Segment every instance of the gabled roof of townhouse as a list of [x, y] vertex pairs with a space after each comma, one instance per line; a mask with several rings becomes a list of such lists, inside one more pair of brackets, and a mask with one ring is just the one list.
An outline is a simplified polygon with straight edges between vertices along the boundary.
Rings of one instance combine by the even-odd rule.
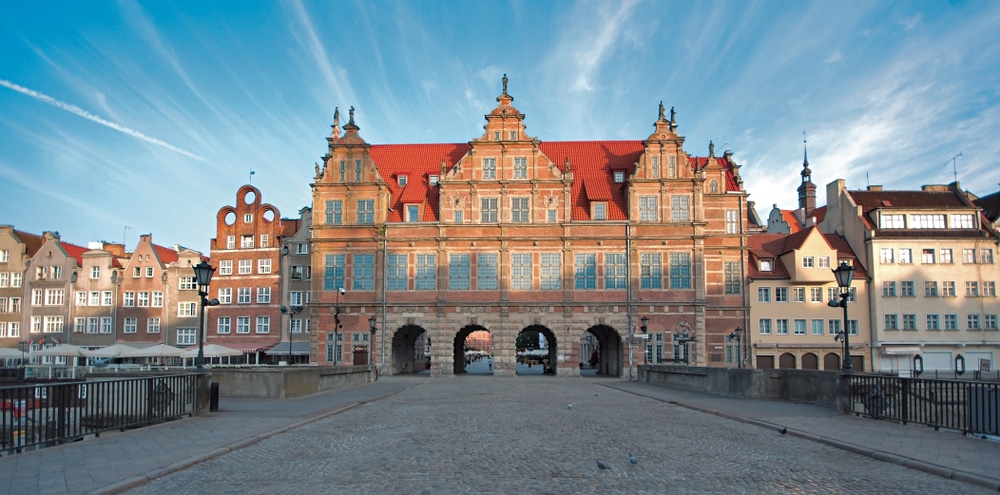
[[[818, 227], [814, 226], [792, 234], [757, 234], [748, 237], [748, 246], [750, 253], [747, 276], [754, 279], [787, 279], [791, 276], [781, 260], [781, 256], [802, 247], [807, 238], [814, 233], [821, 235], [830, 247], [836, 251], [838, 260], [843, 259], [850, 259], [855, 269], [854, 279], [867, 278], [867, 272], [856, 257], [845, 238], [837, 234], [827, 234], [820, 231]], [[773, 259], [773, 270], [769, 272], [760, 270], [759, 259]]]
[[13, 232], [14, 234], [20, 242], [26, 245], [26, 256], [30, 258], [34, 256], [44, 243], [44, 239], [42, 236], [14, 229]]
[[991, 222], [996, 222], [1000, 217], [1000, 191], [977, 199], [972, 202], [982, 209], [983, 215]]

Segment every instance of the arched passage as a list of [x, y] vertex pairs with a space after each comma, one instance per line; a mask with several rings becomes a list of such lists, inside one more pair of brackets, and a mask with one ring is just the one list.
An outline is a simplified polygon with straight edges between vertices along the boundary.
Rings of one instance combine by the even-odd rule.
[[596, 338], [597, 344], [591, 356], [587, 356], [588, 362], [593, 362], [593, 355], [596, 351], [597, 357], [596, 367], [598, 375], [616, 376], [620, 376], [623, 368], [621, 356], [623, 347], [621, 337], [612, 327], [605, 325], [597, 325], [586, 330]]
[[456, 333], [453, 343], [454, 356], [453, 371], [456, 375], [466, 373], [466, 340], [473, 332], [482, 331], [490, 332], [486, 328], [480, 325], [467, 325]]
[[424, 360], [424, 348], [426, 344], [426, 331], [418, 325], [404, 325], [395, 332], [392, 339], [392, 374], [404, 374], [422, 372], [426, 367]]
[[[517, 343], [523, 342], [523, 338], [537, 334], [544, 335], [545, 349], [538, 349], [537, 340], [535, 346], [524, 346], [516, 343], [518, 360], [522, 367], [527, 365], [536, 365], [541, 366], [542, 374], [557, 374], [557, 369], [558, 343], [555, 334], [547, 327], [540, 325], [530, 325], [520, 331], [515, 341]], [[519, 374], [538, 374], [536, 373], [525, 373], [523, 368], [516, 373]], [[535, 349], [532, 353], [530, 349]]]
[[840, 356], [834, 353], [828, 353], [824, 355], [823, 364], [823, 370], [841, 370], [841, 361]]
[[796, 369], [796, 358], [794, 354], [789, 353], [785, 353], [780, 355], [779, 360], [779, 369]]

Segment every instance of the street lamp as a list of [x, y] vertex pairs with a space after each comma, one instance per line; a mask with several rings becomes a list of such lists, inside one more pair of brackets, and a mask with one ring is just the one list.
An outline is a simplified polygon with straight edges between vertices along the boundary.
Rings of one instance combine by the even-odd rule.
[[377, 318], [373, 315], [368, 320], [370, 327], [371, 338], [369, 344], [370, 364], [374, 366], [374, 343], [375, 335], [377, 331]]
[[340, 317], [340, 308], [339, 304], [340, 296], [345, 295], [346, 291], [342, 286], [338, 291], [336, 299], [335, 312], [334, 347], [335, 352], [334, 356], [334, 364], [337, 364], [340, 344], [338, 343], [339, 329], [342, 328]]
[[735, 359], [739, 368], [743, 367], [742, 366], [740, 351], [741, 334], [742, 330], [740, 327], [738, 327], [726, 337], [731, 342], [735, 341]]
[[645, 334], [647, 333], [649, 319], [647, 316], [643, 316], [640, 320], [641, 322], [641, 326], [640, 328], [642, 333]]
[[850, 351], [847, 301], [850, 295], [850, 288], [855, 268], [844, 260], [839, 266], [833, 270], [840, 292], [840, 302], [832, 300], [828, 302], [828, 306], [833, 307], [839, 307], [843, 308], [843, 340], [844, 354], [842, 369], [843, 373], [851, 373], [853, 370], [853, 364], [850, 358]]
[[291, 365], [292, 363], [292, 341], [293, 337], [292, 326], [292, 321], [291, 316], [299, 313], [303, 310], [303, 306], [295, 306], [287, 307], [283, 305], [279, 308], [282, 314], [289, 315], [290, 319], [289, 320], [288, 333], [289, 331], [289, 341], [288, 364]]
[[205, 306], [214, 306], [219, 304], [219, 300], [213, 298], [210, 302], [207, 298], [211, 279], [216, 269], [203, 259], [199, 264], [193, 267], [198, 288], [198, 294], [201, 300], [199, 320], [198, 349], [198, 353], [196, 359], [196, 367], [200, 370], [204, 368], [204, 320]]

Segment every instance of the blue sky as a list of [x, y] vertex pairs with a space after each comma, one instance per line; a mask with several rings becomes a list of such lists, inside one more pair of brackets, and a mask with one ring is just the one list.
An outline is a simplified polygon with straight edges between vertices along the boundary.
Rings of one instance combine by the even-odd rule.
[[953, 162], [963, 187], [981, 196], [999, 190], [1000, 122], [1000, 2], [682, 1], [537, 2], [433, 1], [239, 1], [204, 2], [54, 1], [0, 3], [0, 222], [31, 232], [58, 230], [69, 243], [104, 240], [135, 245], [140, 234], [152, 233], [155, 243], [207, 250], [219, 207], [235, 204], [235, 193], [254, 169], [253, 184], [288, 218], [309, 203], [314, 164], [324, 152], [334, 109], [354, 106], [362, 137], [371, 143], [466, 142], [482, 134], [483, 116], [495, 106], [504, 72], [530, 134], [542, 140], [644, 139], [651, 133], [659, 102], [675, 109], [687, 153], [705, 157], [711, 140], [719, 151], [732, 150], [758, 212], [765, 217], [772, 204], [794, 209], [805, 133], [819, 204], [825, 204], [825, 184], [842, 177], [853, 190], [873, 183], [897, 190], [953, 181]]

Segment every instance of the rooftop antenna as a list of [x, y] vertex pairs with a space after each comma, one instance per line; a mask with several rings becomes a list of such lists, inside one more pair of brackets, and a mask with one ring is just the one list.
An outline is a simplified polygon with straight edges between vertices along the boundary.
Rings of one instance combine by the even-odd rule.
[[126, 245], [127, 234], [128, 230], [132, 230], [132, 228], [131, 227], [126, 225], [125, 227], [124, 225], [123, 240], [123, 246]]
[[[957, 176], [957, 170], [956, 159], [963, 156], [962, 152], [959, 152], [958, 154], [952, 157], [949, 161], [951, 161], [953, 166], [953, 173], [954, 181], [956, 182], [958, 181]], [[944, 164], [947, 165], [947, 162]]]
[[870, 189], [870, 185], [871, 186], [869, 173], [870, 172], [866, 171], [866, 180], [868, 188]]

